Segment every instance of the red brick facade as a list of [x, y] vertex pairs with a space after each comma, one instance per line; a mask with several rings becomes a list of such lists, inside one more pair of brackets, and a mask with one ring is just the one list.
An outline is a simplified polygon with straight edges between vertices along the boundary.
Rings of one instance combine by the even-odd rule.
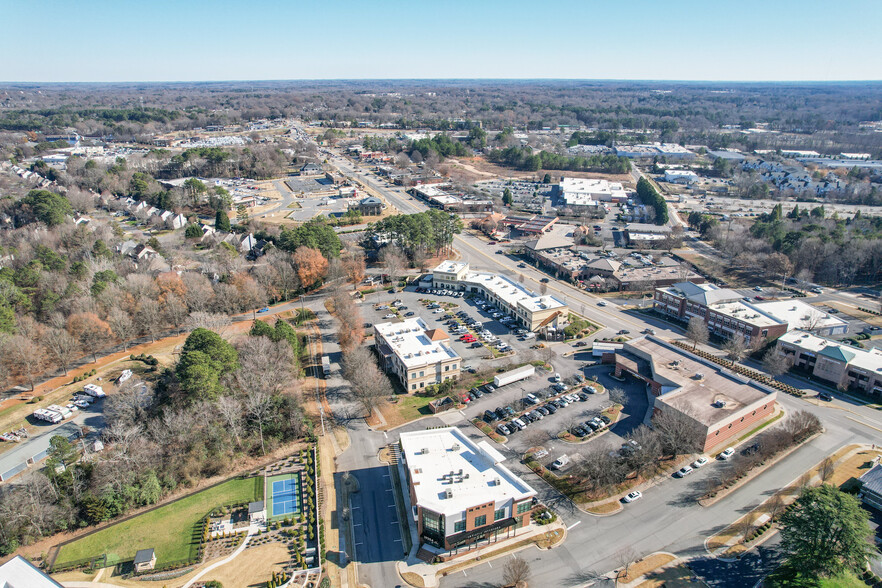
[[742, 433], [750, 430], [772, 415], [774, 411], [774, 401], [770, 400], [761, 406], [754, 409], [746, 410], [742, 415], [728, 423], [709, 431], [705, 441], [704, 450], [705, 452], [714, 447], [722, 444], [738, 437]]

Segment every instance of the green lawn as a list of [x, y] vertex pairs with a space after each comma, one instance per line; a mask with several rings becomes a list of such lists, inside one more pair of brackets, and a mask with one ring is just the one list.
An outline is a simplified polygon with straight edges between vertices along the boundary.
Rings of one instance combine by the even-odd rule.
[[429, 408], [429, 403], [436, 398], [427, 396], [406, 396], [402, 395], [397, 398], [397, 402], [396, 409], [405, 421], [410, 421], [424, 416], [433, 414]]
[[851, 572], [846, 572], [831, 578], [822, 579], [819, 584], [819, 588], [866, 588], [867, 585]]
[[194, 525], [214, 508], [225, 504], [261, 500], [263, 493], [263, 478], [258, 476], [253, 478], [235, 479], [197, 493], [128, 520], [108, 527], [64, 546], [58, 556], [55, 566], [62, 566], [66, 563], [107, 553], [109, 564], [130, 560], [138, 549], [154, 547], [158, 564], [187, 559], [191, 556], [191, 543]]

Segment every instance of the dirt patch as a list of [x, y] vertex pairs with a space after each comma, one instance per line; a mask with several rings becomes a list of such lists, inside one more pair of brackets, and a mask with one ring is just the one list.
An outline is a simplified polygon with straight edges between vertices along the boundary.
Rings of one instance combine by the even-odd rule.
[[424, 588], [425, 584], [422, 576], [416, 573], [412, 572], [404, 572], [400, 575], [407, 583], [417, 588]]

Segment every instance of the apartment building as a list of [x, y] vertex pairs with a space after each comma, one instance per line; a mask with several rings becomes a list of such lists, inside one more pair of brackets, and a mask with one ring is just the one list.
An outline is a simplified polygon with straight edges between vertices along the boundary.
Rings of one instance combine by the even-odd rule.
[[616, 378], [627, 374], [644, 382], [654, 399], [654, 416], [670, 411], [678, 413], [693, 423], [697, 433], [703, 440], [703, 452], [731, 442], [746, 431], [750, 431], [773, 414], [777, 394], [775, 390], [741, 377], [713, 363], [701, 359], [660, 339], [648, 336], [625, 342], [621, 349], [602, 355], [603, 363], [614, 363]]
[[502, 464], [506, 459], [485, 440], [477, 444], [455, 426], [402, 433], [399, 442], [412, 510], [422, 549], [442, 559], [514, 536], [530, 526], [536, 491]]
[[451, 337], [442, 329], [428, 329], [426, 323], [420, 317], [399, 322], [381, 323], [374, 326], [376, 348], [386, 372], [395, 374], [408, 392], [414, 392], [431, 385], [458, 378], [461, 370], [461, 357], [449, 346]]
[[695, 316], [702, 318], [707, 324], [711, 333], [724, 338], [730, 338], [739, 332], [748, 343], [760, 339], [774, 340], [788, 331], [788, 325], [786, 320], [777, 319], [757, 306], [749, 303], [737, 292], [708, 283], [679, 282], [671, 286], [656, 288], [654, 295], [654, 307], [656, 311], [686, 321]]
[[567, 320], [567, 304], [550, 295], [537, 295], [523, 286], [504, 276], [488, 273], [470, 272], [468, 263], [447, 260], [434, 269], [432, 275], [433, 287], [476, 293], [514, 318], [520, 326], [531, 331], [536, 331], [543, 328], [562, 326]]
[[842, 389], [855, 389], [871, 395], [882, 395], [882, 351], [875, 348], [861, 349], [800, 330], [794, 330], [777, 339], [776, 351], [790, 359], [794, 367]]

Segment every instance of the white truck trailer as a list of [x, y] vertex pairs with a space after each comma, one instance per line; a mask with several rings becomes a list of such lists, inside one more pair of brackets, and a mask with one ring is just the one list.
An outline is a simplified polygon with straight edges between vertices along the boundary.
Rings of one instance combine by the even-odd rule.
[[326, 379], [330, 374], [330, 359], [326, 356], [322, 356], [322, 369], [323, 375]]
[[106, 395], [101, 387], [94, 384], [86, 384], [84, 387], [84, 392], [88, 395], [97, 398], [104, 398]]
[[527, 365], [516, 369], [501, 373], [494, 377], [494, 386], [499, 387], [504, 386], [527, 378], [533, 376], [535, 373], [535, 367], [531, 365]]

